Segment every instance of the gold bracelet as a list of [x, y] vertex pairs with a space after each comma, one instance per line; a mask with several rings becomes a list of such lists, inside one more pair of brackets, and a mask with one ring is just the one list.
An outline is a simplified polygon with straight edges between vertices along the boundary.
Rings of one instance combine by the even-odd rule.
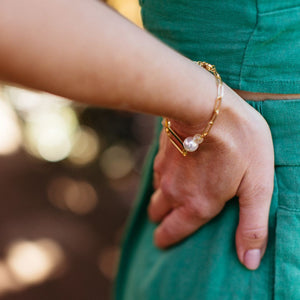
[[180, 153], [184, 156], [186, 156], [188, 152], [193, 152], [197, 150], [199, 146], [203, 141], [206, 136], [207, 136], [219, 113], [220, 108], [222, 99], [224, 94], [224, 88], [222, 80], [214, 65], [209, 64], [205, 62], [197, 61], [195, 63], [210, 72], [215, 76], [217, 83], [217, 97], [215, 101], [214, 109], [210, 120], [204, 130], [201, 134], [197, 134], [193, 136], [188, 137], [183, 140], [179, 137], [177, 133], [171, 128], [171, 122], [165, 117], [162, 124], [165, 128], [165, 130], [172, 143]]

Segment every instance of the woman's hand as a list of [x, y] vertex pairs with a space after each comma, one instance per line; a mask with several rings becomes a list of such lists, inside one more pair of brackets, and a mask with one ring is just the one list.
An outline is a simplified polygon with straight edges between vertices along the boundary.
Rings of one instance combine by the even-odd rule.
[[[228, 200], [237, 195], [239, 199], [240, 210], [239, 215], [239, 223], [236, 233], [236, 246], [239, 259], [248, 269], [256, 269], [265, 251], [267, 242], [269, 209], [273, 191], [274, 159], [272, 139], [268, 125], [261, 115], [230, 89], [226, 87], [224, 96], [219, 115], [209, 134], [200, 145], [197, 151], [183, 157], [171, 143], [166, 133], [162, 131], [160, 139], [160, 148], [154, 163], [154, 181], [155, 191], [151, 199], [148, 212], [151, 220], [160, 223], [155, 232], [155, 242], [158, 247], [164, 248], [180, 241], [194, 232], [220, 212]], [[190, 136], [202, 131], [205, 123], [191, 126], [171, 119], [172, 128], [182, 137]]]
[[[43, 1], [33, 0], [23, 2], [15, 0], [1, 0], [0, 5], [0, 80], [49, 92], [71, 99], [108, 108], [112, 108], [167, 116], [194, 123], [208, 116], [213, 106], [213, 96], [215, 85], [215, 80], [212, 75], [197, 66], [189, 60], [166, 46], [151, 35], [135, 26], [110, 9], [100, 1], [62, 0]], [[164, 134], [161, 138], [161, 147], [155, 163], [156, 192], [153, 196], [149, 209], [151, 219], [161, 223], [156, 232], [155, 238], [158, 246], [166, 247], [183, 239], [220, 212], [225, 203], [236, 194], [240, 197], [240, 221], [237, 233], [237, 249], [240, 260], [252, 269], [258, 266], [258, 258], [263, 254], [266, 242], [268, 213], [273, 184], [273, 152], [271, 136], [267, 125], [260, 115], [240, 98], [230, 89], [226, 89], [220, 115], [207, 138], [198, 151], [184, 158], [172, 146]], [[205, 123], [191, 127], [178, 124], [174, 121], [171, 125], [184, 137], [203, 130]], [[256, 251], [244, 253], [250, 249], [261, 249]], [[197, 98], [200, 93], [203, 97]]]

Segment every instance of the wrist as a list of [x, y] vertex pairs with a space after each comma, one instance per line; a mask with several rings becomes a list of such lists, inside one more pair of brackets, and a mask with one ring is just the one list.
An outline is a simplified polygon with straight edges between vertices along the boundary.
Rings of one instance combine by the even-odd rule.
[[[208, 134], [204, 137], [203, 142], [222, 144], [233, 137], [240, 134], [246, 134], [250, 127], [253, 127], [253, 118], [249, 114], [249, 105], [230, 88], [224, 84], [224, 96], [218, 113]], [[186, 137], [193, 137], [196, 135], [202, 135], [210, 120], [212, 115], [205, 119], [200, 117], [198, 123], [189, 123], [180, 120], [168, 119], [170, 122], [170, 126], [175, 133], [184, 141]], [[256, 114], [255, 110], [254, 114]]]
[[[166, 118], [164, 121], [165, 130], [169, 137], [172, 143], [183, 156], [186, 156], [189, 152], [193, 152], [197, 150], [200, 144], [207, 140], [208, 143], [215, 142], [218, 144], [230, 146], [232, 144], [231, 140], [242, 141], [241, 135], [249, 136], [249, 129], [258, 127], [253, 122], [253, 116], [257, 119], [257, 113], [249, 113], [249, 105], [232, 90], [226, 86], [225, 89], [220, 76], [216, 71], [214, 66], [204, 62], [198, 62], [198, 64], [213, 74], [217, 82], [217, 95], [212, 114], [207, 124], [203, 129], [203, 119], [195, 123], [187, 123], [183, 121], [179, 121], [171, 120]], [[226, 94], [224, 97], [224, 91], [226, 88]], [[219, 127], [213, 131], [213, 127]], [[216, 122], [218, 125], [213, 126]], [[211, 130], [213, 132], [209, 134]]]
[[[197, 130], [203, 125], [198, 121], [195, 123], [191, 122], [185, 125], [184, 122], [177, 122], [177, 123], [182, 128], [177, 130], [177, 133], [171, 127], [171, 121], [166, 118], [164, 122], [164, 125], [169, 136], [169, 137], [173, 136], [183, 146], [183, 150], [182, 154], [185, 155], [189, 152], [193, 152], [197, 149], [199, 145], [208, 134], [212, 127], [220, 111], [221, 102], [224, 95], [224, 88], [222, 80], [214, 65], [205, 62], [197, 61], [196, 64], [204, 69], [210, 73], [214, 75], [217, 85], [217, 96], [214, 103], [213, 111], [209, 120], [207, 124], [203, 130], [202, 133], [198, 133], [192, 137], [189, 137], [182, 142], [181, 138], [177, 134], [181, 132], [185, 130], [187, 126], [190, 130], [192, 126], [192, 131]], [[175, 143], [173, 143], [179, 150]], [[177, 126], [175, 122], [175, 128]]]

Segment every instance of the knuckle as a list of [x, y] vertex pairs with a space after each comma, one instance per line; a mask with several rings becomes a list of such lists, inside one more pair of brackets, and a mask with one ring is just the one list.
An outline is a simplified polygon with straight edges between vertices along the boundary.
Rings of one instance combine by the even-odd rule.
[[152, 194], [148, 205], [148, 211], [149, 211], [153, 210], [157, 202], [158, 194], [158, 192], [156, 192]]
[[161, 160], [159, 155], [158, 154], [155, 158], [153, 166], [153, 169], [154, 171], [159, 173], [162, 169], [162, 160]]
[[214, 215], [211, 210], [211, 209], [206, 207], [200, 210], [199, 208], [197, 216], [202, 220], [210, 220]]
[[263, 241], [267, 238], [268, 234], [267, 228], [263, 227], [259, 227], [261, 228], [248, 229], [244, 229], [242, 232], [242, 235], [244, 240], [253, 241]]
[[264, 195], [268, 194], [272, 192], [272, 187], [273, 189], [272, 185], [262, 180], [257, 184], [256, 184], [255, 188], [254, 193], [260, 195]]
[[162, 194], [167, 198], [175, 198], [176, 194], [175, 186], [172, 178], [170, 177], [172, 176], [163, 176], [165, 177], [161, 178], [160, 187]]
[[152, 182], [154, 190], [157, 190], [159, 188], [160, 184], [160, 175], [156, 172], [154, 172], [153, 176], [153, 180]]
[[253, 185], [249, 191], [245, 192], [242, 198], [242, 202], [244, 207], [256, 207], [261, 201], [264, 202], [268, 202], [270, 201], [272, 197], [273, 186], [274, 185], [265, 183], [259, 182], [261, 183], [253, 184]]
[[164, 248], [170, 245], [175, 238], [176, 234], [176, 231], [170, 226], [160, 226], [154, 233], [154, 241], [156, 246], [160, 248]]
[[[192, 218], [203, 220], [207, 220], [211, 219], [212, 215], [212, 210], [210, 206], [199, 202], [199, 199], [196, 199], [197, 204], [191, 204], [191, 203], [185, 207], [185, 213], [187, 217]], [[195, 201], [194, 199], [193, 203]]]

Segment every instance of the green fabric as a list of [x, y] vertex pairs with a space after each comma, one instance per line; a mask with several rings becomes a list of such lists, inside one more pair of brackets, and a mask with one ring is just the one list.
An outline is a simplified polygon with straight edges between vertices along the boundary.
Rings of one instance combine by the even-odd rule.
[[[235, 244], [235, 232], [238, 221], [238, 203], [236, 198], [231, 199], [220, 214], [183, 242], [166, 251], [162, 251], [156, 248], [153, 243], [153, 232], [156, 226], [148, 220], [146, 210], [152, 191], [152, 164], [158, 145], [156, 140], [146, 165], [143, 182], [138, 200], [129, 225], [123, 248], [123, 252], [117, 281], [115, 299], [120, 300], [233, 300], [266, 300], [270, 299], [283, 300], [300, 300], [300, 99], [298, 100], [287, 100], [247, 101], [252, 107], [259, 111], [269, 124], [273, 138], [275, 154], [275, 165], [274, 190], [270, 212], [268, 246], [259, 268], [254, 271], [249, 271], [239, 263], [236, 255]], [[158, 125], [157, 138], [160, 129]]]
[[145, 28], [166, 43], [186, 56], [193, 60], [203, 60], [216, 65], [217, 69], [225, 82], [232, 88], [256, 92], [281, 93], [300, 93], [300, 0], [229, 0], [225, 1], [215, 0], [204, 1], [200, 0], [141, 0], [143, 21]]
[[[270, 212], [268, 247], [260, 266], [256, 271], [249, 271], [238, 262], [235, 247], [235, 232], [238, 221], [238, 205], [237, 198], [231, 199], [220, 214], [183, 242], [166, 251], [158, 250], [153, 243], [153, 233], [156, 226], [147, 219], [147, 207], [152, 192], [152, 164], [158, 145], [159, 124], [157, 130], [157, 137], [145, 166], [144, 176], [139, 196], [127, 229], [116, 285], [115, 296], [117, 300], [264, 300], [272, 299], [281, 300], [300, 300], [300, 99], [297, 100], [271, 100], [248, 103], [261, 113], [270, 126], [274, 142], [275, 162], [274, 190]], [[215, 64], [223, 79], [230, 87], [249, 91], [275, 93], [300, 93], [300, 0], [239, 0], [220, 1], [214, 0], [140, 0], [144, 25], [146, 29], [179, 52], [193, 60], [201, 60]]]

